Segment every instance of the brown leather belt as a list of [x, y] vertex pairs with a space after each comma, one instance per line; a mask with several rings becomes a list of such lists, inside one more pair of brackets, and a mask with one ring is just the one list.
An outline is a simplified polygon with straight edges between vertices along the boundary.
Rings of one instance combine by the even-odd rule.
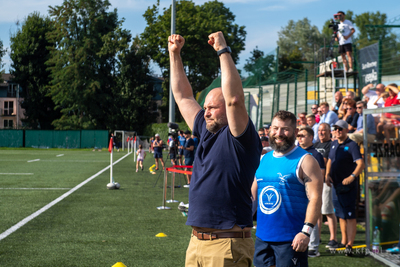
[[222, 238], [249, 238], [251, 237], [251, 233], [250, 231], [242, 232], [221, 232], [211, 233], [199, 232], [193, 229], [192, 234], [198, 238], [200, 240], [212, 240]]

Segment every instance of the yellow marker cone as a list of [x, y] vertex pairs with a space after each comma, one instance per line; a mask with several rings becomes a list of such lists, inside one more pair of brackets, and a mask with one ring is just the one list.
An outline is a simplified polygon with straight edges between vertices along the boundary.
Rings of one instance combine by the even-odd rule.
[[121, 262], [118, 262], [111, 267], [128, 267], [126, 265]]
[[167, 235], [163, 233], [159, 233], [155, 236], [158, 237], [167, 237]]

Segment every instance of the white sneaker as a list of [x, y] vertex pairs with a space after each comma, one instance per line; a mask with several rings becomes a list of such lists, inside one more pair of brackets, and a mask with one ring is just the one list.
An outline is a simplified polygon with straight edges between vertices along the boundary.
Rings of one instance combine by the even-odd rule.
[[187, 184], [182, 186], [185, 188], [189, 188], [190, 186], [190, 184]]
[[138, 169], [136, 169], [136, 172], [138, 172]]
[[353, 72], [353, 69], [351, 68], [349, 68], [347, 72]]

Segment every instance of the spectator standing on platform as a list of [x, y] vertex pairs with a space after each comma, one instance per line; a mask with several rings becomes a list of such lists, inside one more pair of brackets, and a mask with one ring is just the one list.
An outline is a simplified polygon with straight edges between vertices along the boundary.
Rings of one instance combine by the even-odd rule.
[[311, 108], [312, 114], [313, 115], [315, 116], [316, 123], [319, 123], [320, 121], [320, 114], [319, 116], [318, 110], [319, 106], [317, 104], [313, 104]]
[[295, 141], [298, 130], [296, 126], [296, 117], [292, 113], [280, 110], [274, 115], [269, 136], [271, 145], [275, 151], [265, 154], [256, 173], [253, 189], [253, 199], [258, 199], [256, 240], [254, 258], [254, 266], [308, 266], [307, 248], [312, 230], [320, 217], [322, 188], [323, 178], [317, 161], [303, 149], [295, 145]]
[[318, 124], [316, 122], [315, 115], [311, 114], [309, 115], [307, 115], [306, 118], [308, 126], [314, 131], [314, 136], [313, 143], [317, 142], [318, 140]]
[[185, 41], [183, 37], [176, 35], [169, 36], [168, 42], [171, 70], [171, 86], [175, 100], [187, 124], [199, 138], [198, 150], [190, 185], [189, 194], [190, 210], [186, 224], [192, 226], [192, 234], [186, 254], [185, 266], [251, 266], [254, 249], [254, 243], [251, 237], [252, 217], [251, 187], [260, 158], [262, 146], [256, 130], [246, 111], [245, 99], [240, 76], [230, 54], [230, 49], [227, 45], [222, 32], [210, 34], [208, 42], [217, 52], [215, 56], [219, 58], [221, 68], [222, 88], [216, 88], [210, 91], [206, 97], [203, 110], [194, 98], [192, 89], [185, 72], [180, 53]]
[[143, 162], [146, 156], [146, 153], [143, 148], [142, 145], [139, 145], [139, 149], [136, 151], [137, 157], [136, 168], [136, 172], [138, 172], [139, 163], [140, 163], [140, 167], [143, 172]]
[[[191, 137], [191, 132], [188, 130], [186, 130], [184, 134], [186, 139], [185, 145], [183, 148], [184, 157], [185, 157], [184, 161], [184, 165], [187, 166], [193, 166], [194, 156], [194, 151], [195, 143], [193, 139]], [[185, 187], [189, 187], [191, 179], [191, 175], [187, 174], [186, 173], [187, 181], [187, 185], [183, 186]], [[189, 168], [185, 168], [185, 169], [187, 172]]]
[[[340, 20], [340, 22], [338, 26], [339, 28], [337, 36], [337, 38], [339, 41], [339, 54], [341, 54], [342, 59], [345, 71], [348, 72], [353, 72], [352, 46], [352, 35], [354, 34], [355, 30], [353, 25], [350, 21], [345, 19], [345, 13], [342, 11], [340, 11], [334, 16]], [[346, 58], [347, 55], [347, 60]]]
[[343, 96], [341, 92], [342, 91], [337, 91], [334, 96], [335, 97], [335, 101], [333, 103], [331, 110], [335, 112], [337, 115], [339, 110], [339, 109], [342, 103]]
[[179, 153], [178, 157], [179, 161], [179, 165], [183, 165], [183, 151], [184, 153], [183, 147], [185, 146], [186, 140], [185, 135], [184, 137], [184, 132], [181, 130], [180, 129], [178, 139], [179, 143], [178, 150], [179, 148]]
[[[360, 101], [356, 103], [356, 108], [359, 115], [357, 122], [357, 129], [354, 133], [348, 134], [348, 137], [352, 140], [358, 144], [363, 143], [364, 132], [363, 123], [364, 125], [363, 116], [363, 110], [367, 108], [367, 106], [366, 102]], [[368, 142], [374, 142], [377, 133], [376, 128], [375, 121], [371, 113], [366, 116], [367, 120], [367, 136]]]
[[[319, 237], [321, 234], [323, 215], [327, 217], [328, 226], [330, 234], [329, 243], [328, 241], [327, 247], [334, 248], [338, 246], [336, 234], [337, 224], [337, 219], [334, 210], [333, 198], [337, 199], [336, 197], [336, 193], [333, 187], [327, 186], [326, 182], [324, 182], [323, 189], [322, 197], [322, 201], [321, 216], [318, 221], [319, 233]], [[326, 166], [328, 159], [332, 141], [330, 136], [331, 134], [331, 129], [330, 125], [326, 123], [323, 123], [319, 125], [318, 133], [319, 141], [313, 145], [314, 147], [323, 157]]]
[[[299, 146], [305, 150], [313, 156], [317, 161], [321, 170], [322, 177], [325, 177], [325, 162], [323, 157], [313, 146], [314, 135], [314, 131], [309, 127], [300, 127], [298, 132], [297, 139], [299, 143]], [[316, 224], [313, 229], [310, 238], [308, 254], [309, 257], [318, 257], [320, 254], [318, 250], [319, 245], [320, 241], [320, 232], [318, 224]]]
[[326, 170], [326, 183], [329, 187], [333, 184], [335, 188], [339, 205], [335, 206], [337, 215], [339, 218], [342, 240], [338, 247], [346, 247], [345, 255], [352, 255], [352, 246], [353, 246], [356, 234], [356, 201], [358, 192], [357, 187], [358, 177], [364, 168], [364, 163], [360, 153], [360, 147], [354, 142], [347, 137], [348, 125], [344, 120], [338, 120], [334, 126], [334, 130], [337, 134], [338, 139], [332, 143]]
[[154, 170], [158, 170], [159, 168], [159, 162], [158, 162], [160, 159], [163, 169], [165, 168], [165, 164], [163, 160], [162, 150], [163, 148], [163, 140], [161, 140], [159, 134], [155, 134], [155, 139], [153, 143], [154, 154], [156, 169]]
[[330, 110], [329, 109], [329, 104], [326, 102], [324, 102], [320, 104], [321, 111], [323, 115], [322, 116], [320, 120], [320, 123], [327, 123], [332, 126], [337, 120], [338, 122], [338, 117], [336, 113]]

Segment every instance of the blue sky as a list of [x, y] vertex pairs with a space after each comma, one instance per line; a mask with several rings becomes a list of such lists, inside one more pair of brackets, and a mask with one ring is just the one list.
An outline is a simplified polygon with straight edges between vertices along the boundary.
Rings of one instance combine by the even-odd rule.
[[[333, 14], [340, 10], [346, 11], [351, 10], [356, 14], [367, 12], [377, 12], [386, 13], [389, 19], [397, 17], [396, 25], [400, 25], [400, 5], [398, 0], [365, 1], [361, 0], [349, 0], [345, 1], [341, 0], [332, 1], [326, 0], [221, 0], [235, 15], [237, 24], [246, 27], [247, 34], [246, 39], [246, 48], [240, 55], [240, 59], [237, 66], [241, 70], [248, 59], [251, 55], [251, 52], [256, 46], [267, 54], [272, 51], [277, 47], [278, 33], [282, 27], [285, 27], [290, 19], [295, 21], [300, 20], [306, 17], [311, 21], [311, 24], [316, 26], [321, 30], [325, 21], [332, 18]], [[43, 15], [48, 14], [48, 6], [61, 5], [63, 0], [10, 0], [8, 1], [2, 1], [0, 13], [0, 38], [3, 42], [4, 46], [8, 48], [10, 43], [10, 32], [15, 32], [17, 28], [16, 23], [18, 21], [22, 22], [27, 15], [35, 11], [39, 11]], [[130, 30], [133, 35], [142, 33], [147, 24], [142, 16], [148, 6], [155, 4], [157, 0], [109, 0], [113, 8], [118, 8], [118, 13], [120, 18], [125, 17], [124, 28]], [[10, 59], [8, 55], [2, 61], [6, 63], [5, 71], [9, 73]], [[161, 7], [166, 7], [171, 5], [172, 0], [160, 0]], [[153, 71], [159, 75], [160, 71], [157, 65], [153, 65]], [[202, 4], [208, 1], [202, 0], [193, 0], [197, 4]]]

